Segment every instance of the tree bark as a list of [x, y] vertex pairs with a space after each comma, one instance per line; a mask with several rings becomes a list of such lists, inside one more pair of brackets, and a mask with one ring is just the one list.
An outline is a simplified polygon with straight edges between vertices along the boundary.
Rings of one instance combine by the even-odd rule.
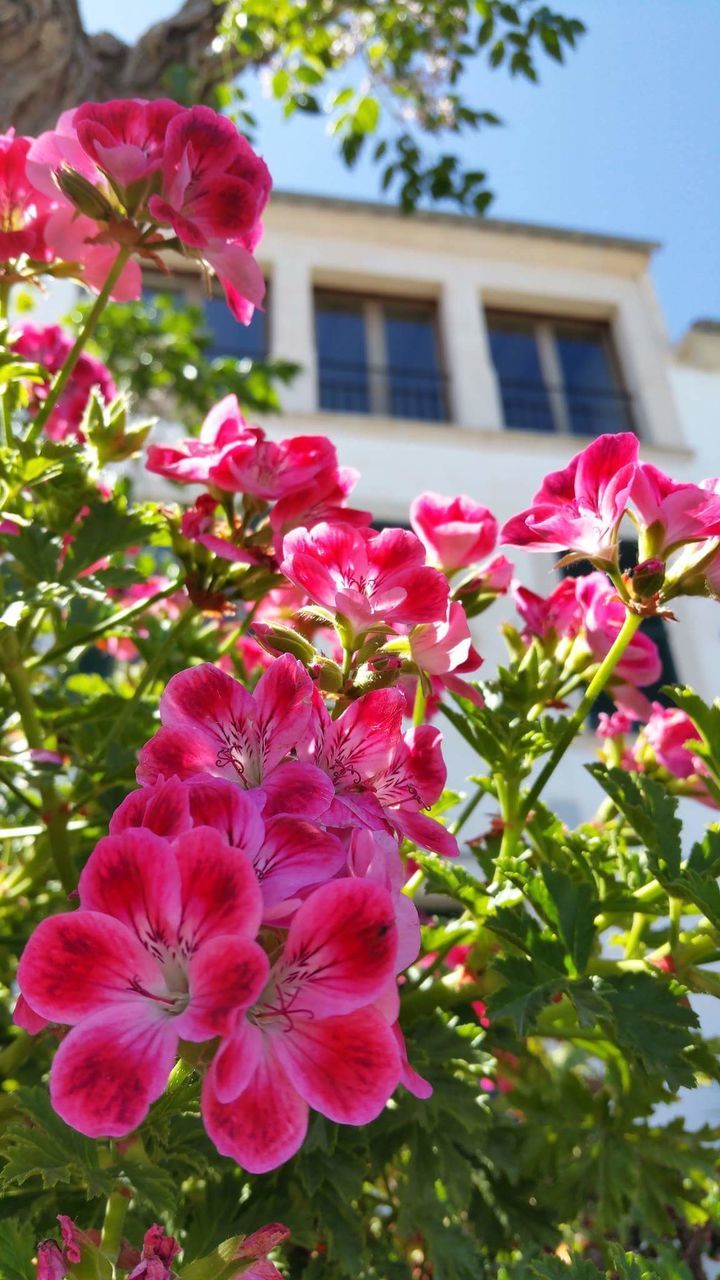
[[132, 47], [108, 32], [90, 35], [84, 30], [76, 0], [0, 0], [0, 130], [14, 126], [17, 132], [34, 134], [53, 126], [60, 112], [81, 102], [115, 98], [172, 96], [164, 82], [167, 71], [176, 66], [186, 70], [194, 101], [203, 101], [217, 83], [228, 78], [229, 68], [227, 57], [218, 56], [211, 47], [222, 9], [212, 0], [186, 0], [175, 15], [151, 26]]

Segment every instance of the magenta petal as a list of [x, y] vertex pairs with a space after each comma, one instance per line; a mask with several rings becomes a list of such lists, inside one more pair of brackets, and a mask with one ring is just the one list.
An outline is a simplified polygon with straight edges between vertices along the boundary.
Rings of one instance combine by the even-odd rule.
[[22, 993], [18, 997], [13, 1014], [13, 1023], [26, 1031], [31, 1035], [36, 1035], [43, 1031], [48, 1024], [47, 1019], [36, 1013]]
[[26, 945], [18, 969], [18, 981], [23, 994], [37, 1014], [57, 1023], [71, 1024], [107, 1008], [110, 1003], [115, 1008], [128, 1003], [134, 1005], [143, 1000], [130, 985], [134, 980], [147, 987], [156, 986], [159, 973], [158, 963], [139, 942], [135, 934], [112, 916], [83, 910], [47, 918], [40, 922]]
[[82, 908], [94, 912], [102, 912], [120, 921], [143, 942], [161, 938], [168, 939], [176, 933], [180, 918], [180, 879], [174, 849], [169, 841], [144, 828], [134, 828], [101, 840], [94, 849], [80, 877], [79, 894]]
[[350, 705], [339, 718], [328, 726], [325, 749], [333, 774], [347, 785], [358, 785], [389, 764], [402, 724], [404, 705], [404, 699], [399, 690], [383, 689], [365, 694]]
[[291, 760], [280, 765], [263, 779], [262, 790], [266, 798], [264, 817], [288, 815], [314, 820], [323, 816], [334, 798], [334, 790], [332, 782], [328, 776], [315, 766]]
[[121, 1137], [134, 1130], [144, 1119], [151, 1103], [162, 1094], [175, 1058], [177, 1036], [172, 1020], [151, 1010], [149, 1016], [140, 1007], [121, 1009], [114, 1007], [85, 1020], [72, 1030], [60, 1046], [53, 1061], [50, 1079], [50, 1090], [53, 1107], [68, 1124], [90, 1137]]
[[200, 827], [180, 837], [176, 846], [177, 858], [181, 876], [182, 916], [179, 932], [181, 939], [193, 949], [214, 937], [234, 933], [246, 937], [254, 937], [259, 927], [262, 915], [262, 897], [252, 865], [244, 855], [228, 846], [217, 831], [211, 828]]
[[269, 961], [264, 951], [255, 943], [245, 938], [218, 936], [206, 943], [192, 956], [189, 966], [190, 1005], [175, 1021], [177, 1033], [183, 1039], [198, 1042], [228, 1034], [234, 1026], [238, 1012], [243, 1011], [259, 996], [267, 980], [269, 969]]
[[208, 1075], [212, 1077], [211, 1090], [219, 1102], [226, 1103], [234, 1100], [244, 1091], [255, 1071], [263, 1051], [263, 1037], [257, 1026], [242, 1018], [238, 1023], [233, 1035], [222, 1043], [210, 1067]]
[[252, 859], [263, 844], [264, 826], [257, 803], [258, 792], [245, 792], [233, 783], [223, 779], [211, 777], [194, 777], [186, 784], [193, 825], [212, 827], [221, 833], [226, 842]]
[[235, 771], [231, 766], [215, 767], [219, 751], [210, 741], [199, 735], [195, 736], [190, 729], [161, 728], [139, 751], [136, 773], [137, 781], [142, 785], [150, 785], [174, 776], [181, 779], [186, 779], [201, 773], [223, 774], [228, 772], [235, 777]]
[[298, 1019], [293, 1022], [292, 1032], [275, 1038], [275, 1051], [295, 1088], [311, 1107], [335, 1122], [357, 1125], [369, 1123], [378, 1116], [399, 1082], [401, 1066], [397, 1043], [392, 1029], [376, 1009], [366, 1008], [345, 1015], [321, 1019]]
[[398, 806], [387, 811], [388, 819], [402, 835], [421, 848], [436, 852], [443, 856], [450, 857], [460, 856], [456, 838], [442, 824], [426, 815], [403, 806]]
[[220, 1153], [232, 1158], [250, 1173], [263, 1173], [276, 1168], [296, 1154], [303, 1142], [307, 1131], [308, 1107], [292, 1085], [284, 1069], [271, 1053], [264, 1053], [246, 1089], [230, 1104], [222, 1104], [214, 1093], [212, 1074], [206, 1077], [202, 1098], [203, 1121], [208, 1134]]
[[252, 861], [261, 887], [266, 911], [293, 896], [300, 889], [332, 879], [346, 862], [345, 848], [338, 838], [310, 823], [284, 817], [268, 819], [263, 844]]
[[297, 748], [302, 742], [309, 723], [314, 686], [302, 664], [290, 654], [285, 654], [275, 660], [258, 682], [254, 693], [256, 730], [262, 743], [263, 768], [268, 771], [278, 765], [292, 748]]
[[172, 838], [191, 828], [188, 792], [178, 777], [171, 777], [167, 781], [144, 787], [130, 793], [115, 811], [110, 820], [109, 829], [110, 835], [116, 835], [128, 828], [142, 827], [167, 838]]
[[302, 1008], [317, 1017], [348, 1012], [374, 1000], [394, 974], [397, 949], [397, 935], [392, 900], [385, 889], [367, 880], [346, 879], [329, 883], [316, 890], [297, 912], [290, 927], [286, 946], [280, 964], [283, 969], [292, 969], [295, 964], [302, 965], [306, 975], [302, 987]]

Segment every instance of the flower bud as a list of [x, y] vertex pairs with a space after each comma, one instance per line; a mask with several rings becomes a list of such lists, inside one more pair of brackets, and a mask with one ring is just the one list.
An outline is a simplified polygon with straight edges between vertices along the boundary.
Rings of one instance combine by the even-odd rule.
[[650, 557], [629, 570], [622, 576], [631, 596], [638, 600], [645, 600], [649, 599], [658, 593], [664, 584], [666, 568], [664, 561], [656, 557]]
[[105, 195], [79, 173], [66, 165], [62, 165], [55, 175], [57, 183], [63, 193], [80, 212], [98, 221], [106, 221], [113, 217], [114, 212], [113, 207]]
[[295, 630], [277, 622], [262, 623], [257, 621], [253, 626], [253, 632], [259, 642], [265, 649], [274, 654], [290, 653], [305, 665], [316, 663], [317, 654], [314, 646]]
[[315, 660], [308, 669], [311, 676], [320, 690], [324, 692], [333, 693], [339, 692], [344, 682], [341, 668], [333, 660], [317, 654]]

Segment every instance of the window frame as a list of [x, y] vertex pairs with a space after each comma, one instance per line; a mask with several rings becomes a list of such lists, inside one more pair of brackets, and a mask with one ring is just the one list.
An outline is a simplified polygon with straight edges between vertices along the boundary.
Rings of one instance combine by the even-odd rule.
[[[437, 299], [433, 297], [390, 293], [369, 292], [316, 284], [313, 288], [313, 310], [318, 406], [321, 412], [356, 412], [364, 417], [379, 417], [401, 421], [423, 421], [429, 425], [448, 424], [452, 421], [450, 414], [450, 389]], [[437, 361], [437, 382], [435, 388], [442, 416], [422, 419], [392, 413], [392, 376], [393, 368], [388, 359], [385, 325], [386, 321], [385, 308], [394, 306], [423, 309], [429, 317]], [[367, 387], [368, 410], [348, 410], [328, 409], [321, 404], [322, 359], [317, 340], [317, 318], [319, 305], [324, 299], [357, 304], [364, 328], [366, 357], [365, 372]], [[400, 370], [395, 366], [396, 372], [412, 373], [408, 370]]]
[[[566, 313], [516, 309], [493, 303], [484, 307], [484, 319], [490, 343], [493, 319], [513, 323], [533, 333], [542, 380], [541, 388], [546, 397], [549, 416], [553, 424], [552, 431], [537, 430], [537, 434], [548, 434], [588, 441], [603, 433], [581, 433], [572, 431], [570, 398], [574, 390], [567, 387], [557, 343], [557, 329], [564, 327], [595, 331], [601, 340], [600, 344], [606, 358], [614, 390], [627, 418], [627, 425], [621, 429], [633, 431], [642, 439], [636, 407], [628, 387], [613, 331], [611, 319]], [[515, 427], [508, 421], [503, 405], [503, 426], [505, 430], [533, 430], [527, 428]], [[503, 387], [502, 378], [490, 355], [499, 387], [501, 404], [503, 399]]]

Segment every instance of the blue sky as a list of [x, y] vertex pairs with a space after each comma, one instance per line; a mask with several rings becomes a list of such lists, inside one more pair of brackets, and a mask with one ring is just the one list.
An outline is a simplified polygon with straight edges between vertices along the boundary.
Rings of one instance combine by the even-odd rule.
[[[462, 147], [468, 167], [488, 169], [496, 196], [491, 215], [643, 237], [663, 242], [652, 271], [672, 337], [678, 337], [691, 321], [702, 316], [720, 317], [720, 91], [716, 66], [720, 41], [720, 0], [566, 0], [557, 6], [585, 20], [589, 34], [564, 68], [544, 62], [539, 87], [512, 80], [477, 63], [467, 90], [477, 105], [502, 115], [506, 127], [477, 134]], [[369, 164], [349, 173], [334, 155], [332, 141], [322, 137], [322, 125], [308, 119], [284, 124], [276, 107], [255, 90], [252, 95], [260, 120], [259, 145], [280, 188], [377, 199], [377, 176]], [[134, 39], [148, 24], [177, 10], [180, 0], [128, 0], [111, 8], [105, 0], [80, 0], [89, 30], [107, 27], [126, 39]]]

